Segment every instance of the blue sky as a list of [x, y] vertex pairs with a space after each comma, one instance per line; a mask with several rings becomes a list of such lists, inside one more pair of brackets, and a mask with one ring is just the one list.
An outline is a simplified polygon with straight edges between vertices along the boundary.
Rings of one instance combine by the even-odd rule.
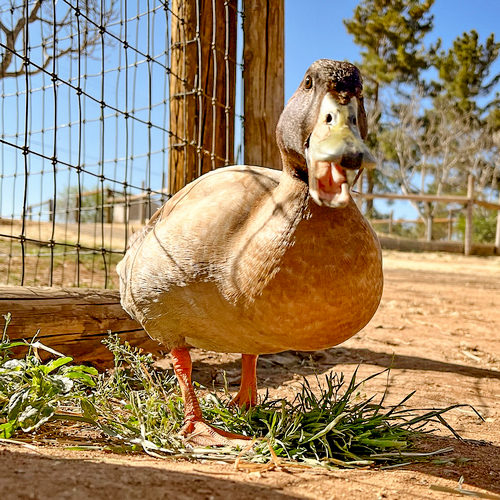
[[[298, 0], [285, 0], [285, 101], [292, 95], [309, 65], [315, 60], [322, 58], [346, 60], [354, 63], [360, 60], [360, 48], [354, 44], [352, 36], [348, 34], [343, 24], [343, 19], [350, 18], [359, 2], [355, 0], [309, 0], [305, 2]], [[436, 0], [431, 10], [434, 15], [434, 30], [426, 36], [425, 43], [430, 44], [441, 38], [443, 50], [449, 48], [456, 37], [467, 31], [474, 29], [478, 32], [481, 42], [484, 43], [490, 34], [494, 32], [497, 42], [500, 38], [500, 0]], [[390, 209], [383, 201], [376, 201], [376, 207], [385, 212], [393, 209], [397, 217], [410, 218], [416, 217], [416, 212], [408, 202], [396, 202]], [[500, 57], [492, 68], [492, 75], [500, 72]], [[500, 84], [496, 89], [500, 90]]]
[[[360, 60], [360, 48], [354, 44], [352, 36], [348, 34], [343, 24], [343, 19], [350, 18], [359, 2], [355, 0], [309, 0], [305, 2], [298, 0], [286, 0], [285, 5], [285, 100], [291, 96], [311, 62], [320, 58], [347, 60], [354, 62]], [[449, 48], [456, 37], [466, 31], [474, 29], [479, 33], [482, 43], [493, 32], [497, 41], [500, 37], [500, 0], [436, 0], [431, 11], [434, 15], [434, 31], [427, 36], [427, 42], [432, 43], [438, 38], [442, 38], [443, 48]], [[500, 73], [500, 60], [497, 59], [494, 70]]]
[[[314, 60], [322, 57], [356, 62], [360, 59], [359, 50], [343, 25], [343, 19], [350, 18], [357, 4], [357, 0], [285, 0], [285, 99], [289, 98], [301, 80], [305, 71]], [[98, 141], [104, 134], [100, 128], [98, 103], [87, 100], [85, 106], [86, 122], [82, 154], [87, 169], [98, 173], [101, 153], [106, 160], [106, 168], [112, 178], [120, 178], [111, 170], [123, 167], [123, 161], [115, 162], [115, 158], [123, 158], [127, 150], [125, 138], [129, 137], [127, 154], [134, 154], [134, 160], [124, 167], [130, 174], [119, 174], [137, 187], [143, 180], [155, 189], [161, 188], [162, 172], [166, 171], [164, 151], [169, 140], [161, 128], [151, 130], [151, 149], [143, 127], [124, 131], [124, 120], [112, 120], [112, 110], [106, 110], [106, 141]], [[436, 0], [432, 10], [435, 16], [435, 30], [428, 37], [429, 44], [438, 37], [442, 38], [444, 48], [449, 47], [456, 36], [475, 28], [483, 42], [492, 31], [499, 39], [500, 0]], [[45, 155], [52, 156], [54, 130], [50, 128], [53, 112], [53, 95], [49, 79], [43, 75], [33, 79], [31, 84], [34, 89], [47, 85], [46, 91], [30, 93], [30, 131], [29, 144]], [[75, 93], [60, 85], [58, 92], [59, 112], [57, 139], [57, 159], [75, 164], [78, 160], [77, 136], [78, 126], [66, 126], [77, 119], [77, 99]], [[41, 162], [40, 158], [30, 155], [30, 186], [28, 192], [28, 204], [46, 200], [66, 186], [76, 184], [75, 169], [68, 169], [66, 175], [63, 165], [59, 165], [57, 186], [53, 184], [50, 164]], [[9, 97], [1, 102], [0, 114], [5, 130], [10, 132], [9, 140], [21, 144], [23, 140], [23, 122], [25, 98], [16, 94], [24, 91], [24, 79], [2, 79], [0, 90]], [[0, 183], [0, 215], [21, 214], [24, 184], [21, 176], [11, 177]], [[151, 112], [155, 122], [169, 124], [161, 105], [166, 89], [166, 75], [161, 66], [154, 66], [153, 105]], [[148, 120], [149, 108], [146, 89], [139, 84], [136, 91], [136, 70], [130, 69], [128, 105], [143, 109], [135, 113], [144, 120]], [[118, 76], [112, 71], [106, 78], [106, 101], [124, 110], [126, 105], [123, 89], [125, 76], [123, 71]], [[0, 150], [0, 163], [7, 172], [14, 170], [22, 174], [24, 168], [21, 154], [8, 146]], [[100, 62], [96, 59], [89, 64], [95, 74], [85, 81], [86, 89], [100, 97]], [[111, 49], [106, 47], [105, 67], [108, 71], [118, 64], [123, 65], [124, 50], [117, 45]], [[157, 34], [150, 42], [156, 45], [159, 53], [167, 35], [159, 24]], [[404, 202], [396, 206], [400, 216], [412, 216], [413, 210]], [[140, 63], [137, 72], [137, 81], [147, 81], [147, 65]], [[61, 62], [57, 71], [64, 78], [70, 78], [71, 67]], [[94, 189], [97, 179], [87, 176], [82, 180], [86, 189]], [[146, 44], [148, 38], [142, 32], [137, 35], [141, 43]], [[113, 29], [121, 36], [121, 25], [117, 24]], [[153, 174], [147, 172], [150, 156]], [[500, 60], [493, 69], [500, 73]], [[129, 53], [130, 63], [134, 61], [134, 53]], [[122, 188], [119, 184], [110, 186], [115, 189]], [[163, 14], [158, 13], [157, 23]]]

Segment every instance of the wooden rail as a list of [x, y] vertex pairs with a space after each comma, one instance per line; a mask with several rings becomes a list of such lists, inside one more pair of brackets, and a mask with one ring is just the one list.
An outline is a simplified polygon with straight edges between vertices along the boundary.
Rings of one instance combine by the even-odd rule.
[[113, 357], [101, 342], [110, 331], [119, 334], [120, 338], [135, 346], [144, 348], [148, 352], [159, 353], [161, 348], [158, 343], [150, 339], [141, 326], [126, 313], [120, 306], [119, 291], [113, 290], [74, 288], [3, 286], [0, 289], [0, 314], [4, 315], [10, 312], [12, 317], [7, 333], [11, 340], [32, 339], [36, 333], [36, 338], [44, 344], [80, 362], [85, 361], [101, 366], [108, 366]]
[[500, 210], [500, 203], [495, 203], [473, 198], [469, 199], [467, 196], [451, 195], [438, 195], [416, 194], [381, 193], [355, 193], [355, 195], [363, 198], [364, 199], [378, 199], [401, 200], [413, 201], [432, 202], [439, 202], [444, 204], [453, 203], [467, 204], [470, 201], [475, 204], [494, 210]]
[[[483, 200], [479, 200], [474, 197], [474, 176], [468, 175], [467, 196], [454, 195], [414, 194], [384, 193], [372, 193], [354, 192], [356, 197], [364, 199], [376, 199], [399, 200], [413, 201], [430, 203], [435, 202], [446, 204], [457, 203], [464, 205], [466, 219], [464, 243], [464, 255], [470, 255], [472, 251], [473, 229], [473, 214], [474, 204], [492, 210], [497, 210], [497, 220], [496, 235], [494, 247], [496, 254], [500, 255], [500, 203], [496, 203]], [[438, 221], [430, 216], [427, 220], [427, 241], [432, 241], [432, 223]], [[391, 218], [385, 221], [392, 227], [392, 224], [398, 222], [410, 222], [405, 220], [396, 221]], [[448, 233], [448, 239], [451, 239], [450, 215], [446, 220], [449, 224]], [[375, 220], [371, 220], [373, 224], [382, 223]]]

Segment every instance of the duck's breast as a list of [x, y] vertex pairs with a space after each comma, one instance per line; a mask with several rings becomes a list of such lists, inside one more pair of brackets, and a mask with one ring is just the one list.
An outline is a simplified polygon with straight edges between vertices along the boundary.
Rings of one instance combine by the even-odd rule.
[[[327, 348], [342, 342], [356, 333], [365, 326], [377, 310], [382, 294], [383, 282], [381, 252], [378, 238], [352, 202], [346, 209], [314, 209], [311, 218], [302, 220], [296, 230], [292, 245], [286, 251], [275, 277], [248, 308], [248, 316], [257, 331], [267, 330], [269, 343], [266, 349], [270, 352], [289, 349], [300, 350], [313, 350]], [[245, 346], [251, 347], [251, 339], [245, 339]]]

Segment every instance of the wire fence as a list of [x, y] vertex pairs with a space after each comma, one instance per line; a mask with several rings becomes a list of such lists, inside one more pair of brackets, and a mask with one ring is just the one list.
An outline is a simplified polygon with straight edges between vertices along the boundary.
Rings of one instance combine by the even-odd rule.
[[174, 191], [205, 171], [234, 162], [235, 129], [241, 128], [242, 113], [237, 112], [237, 92], [243, 64], [238, 62], [236, 40], [243, 19], [236, 0], [187, 1], [67, 0], [44, 0], [16, 2], [12, 0], [0, 6], [0, 284], [11, 285], [117, 287], [114, 268], [126, 248], [127, 240]]

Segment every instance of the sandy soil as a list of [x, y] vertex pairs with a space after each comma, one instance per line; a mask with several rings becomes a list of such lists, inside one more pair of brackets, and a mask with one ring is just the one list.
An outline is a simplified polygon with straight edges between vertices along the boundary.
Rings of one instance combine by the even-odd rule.
[[[312, 385], [316, 384], [316, 374], [321, 375], [333, 370], [350, 375], [359, 364], [362, 377], [391, 366], [389, 400], [395, 402], [413, 391], [417, 391], [408, 405], [416, 407], [440, 407], [456, 403], [472, 404], [483, 416], [485, 421], [479, 420], [470, 408], [459, 408], [446, 418], [465, 439], [462, 443], [443, 431], [425, 439], [421, 446], [432, 450], [451, 445], [454, 449], [448, 462], [442, 465], [420, 464], [392, 470], [317, 471], [276, 470], [261, 473], [238, 471], [230, 464], [160, 460], [144, 456], [126, 456], [100, 452], [65, 450], [60, 442], [32, 449], [0, 442], [0, 496], [2, 500], [25, 498], [69, 498], [73, 499], [102, 498], [141, 499], [170, 498], [251, 498], [255, 499], [282, 498], [396, 499], [419, 498], [443, 499], [455, 497], [452, 491], [463, 475], [462, 488], [481, 493], [483, 498], [500, 498], [500, 258], [465, 257], [441, 254], [409, 254], [385, 252], [385, 291], [380, 309], [369, 325], [359, 334], [340, 346], [326, 351], [311, 353], [288, 352], [260, 358], [258, 368], [261, 392], [268, 388], [272, 396], [293, 397], [302, 377], [306, 376]], [[239, 356], [196, 351], [194, 378], [205, 384], [221, 384], [224, 370], [233, 388], [238, 388]], [[367, 394], [382, 393], [386, 379], [378, 377], [366, 387]]]

